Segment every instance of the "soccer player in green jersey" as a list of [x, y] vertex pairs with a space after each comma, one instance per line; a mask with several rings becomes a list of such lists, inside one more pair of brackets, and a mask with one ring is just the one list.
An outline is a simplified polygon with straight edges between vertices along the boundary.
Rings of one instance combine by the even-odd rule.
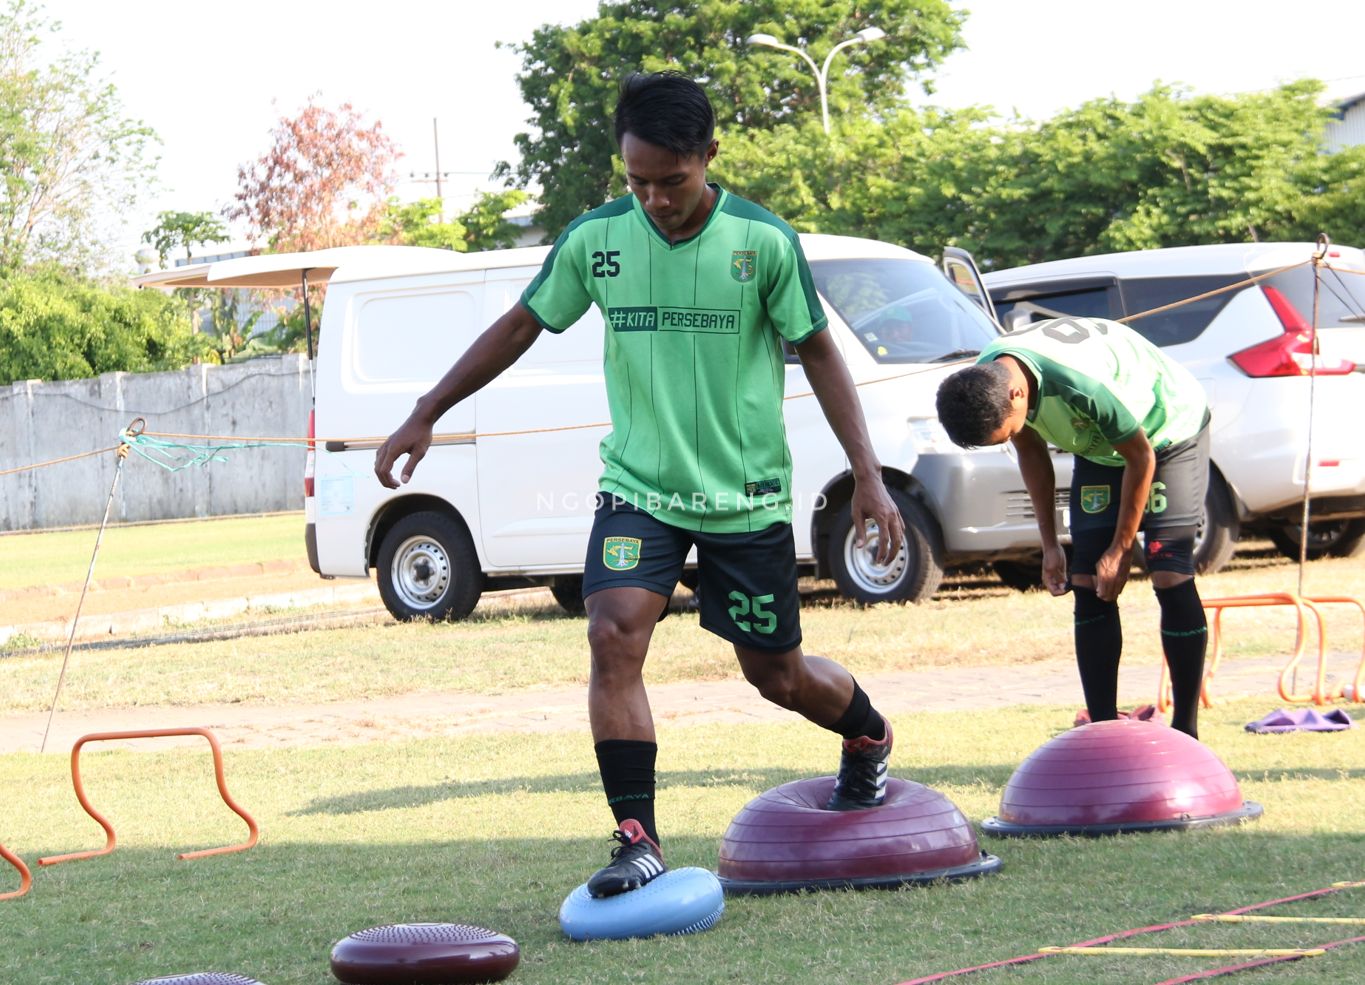
[[884, 485], [851, 377], [833, 341], [796, 234], [775, 216], [705, 180], [708, 165], [717, 153], [713, 110], [701, 86], [676, 72], [631, 76], [623, 85], [614, 125], [630, 194], [581, 216], [567, 227], [520, 300], [481, 335], [379, 449], [374, 470], [385, 487], [398, 488], [391, 469], [405, 453], [404, 483], [426, 452], [439, 416], [511, 366], [543, 331], [565, 332], [595, 303], [607, 324], [604, 367], [612, 430], [599, 447], [604, 466], [583, 578], [591, 664], [587, 701], [600, 775], [617, 827], [611, 862], [588, 879], [590, 893], [601, 898], [637, 888], [666, 872], [654, 817], [656, 734], [641, 673], [654, 626], [663, 615], [691, 547], [697, 547], [701, 625], [732, 644], [744, 676], [765, 697], [844, 738], [830, 810], [874, 808], [884, 801], [892, 729], [844, 667], [802, 651], [791, 508], [791, 463], [783, 420], [784, 340], [797, 351], [814, 392], [849, 461], [855, 484], [851, 508], [865, 544], [867, 521], [877, 524], [879, 563], [896, 555], [904, 525]]
[[[1174, 690], [1172, 726], [1196, 738], [1208, 626], [1194, 580], [1193, 542], [1202, 519], [1209, 467], [1208, 402], [1200, 383], [1184, 368], [1126, 325], [1096, 318], [1061, 318], [1039, 322], [998, 338], [983, 350], [974, 366], [956, 372], [941, 384], [937, 397], [938, 416], [953, 442], [968, 448], [1012, 441], [1042, 536], [1044, 584], [1054, 596], [1074, 590], [1075, 649], [1090, 720], [1115, 720], [1122, 637], [1118, 600], [1128, 578], [1135, 538], [1142, 529], [1146, 562], [1160, 609], [1161, 639]], [[1072, 549], [1070, 581], [1055, 525], [1055, 478], [1047, 442], [1076, 455], [1070, 493]]]

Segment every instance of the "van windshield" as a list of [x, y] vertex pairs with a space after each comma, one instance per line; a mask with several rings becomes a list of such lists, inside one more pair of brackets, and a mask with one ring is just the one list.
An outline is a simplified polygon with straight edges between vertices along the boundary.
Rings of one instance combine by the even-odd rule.
[[988, 317], [945, 278], [936, 266], [922, 261], [891, 259], [840, 259], [810, 261], [816, 287], [873, 357], [881, 363], [926, 363], [973, 356], [1000, 333]]

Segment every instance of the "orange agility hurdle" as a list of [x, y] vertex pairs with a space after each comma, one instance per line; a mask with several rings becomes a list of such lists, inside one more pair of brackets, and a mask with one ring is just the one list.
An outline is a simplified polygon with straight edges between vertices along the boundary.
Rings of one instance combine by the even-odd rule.
[[[1296, 615], [1296, 636], [1293, 652], [1279, 674], [1277, 688], [1280, 698], [1290, 702], [1311, 702], [1320, 706], [1340, 698], [1353, 696], [1360, 701], [1362, 680], [1365, 676], [1365, 634], [1362, 639], [1362, 657], [1350, 683], [1329, 692], [1326, 683], [1326, 631], [1320, 607], [1329, 604], [1349, 604], [1359, 609], [1365, 626], [1365, 606], [1352, 597], [1328, 596], [1302, 596], [1292, 593], [1268, 593], [1202, 600], [1203, 607], [1214, 614], [1209, 625], [1211, 647], [1201, 691], [1201, 705], [1211, 707], [1210, 682], [1216, 674], [1223, 648], [1222, 617], [1225, 609], [1232, 608], [1274, 606], [1294, 606]], [[1311, 690], [1301, 691], [1294, 688], [1298, 667], [1305, 654], [1310, 616], [1315, 623], [1317, 631], [1317, 661]], [[1160, 663], [1157, 705], [1162, 712], [1172, 706], [1168, 670], [1163, 659]]]
[[21, 883], [18, 890], [4, 893], [0, 893], [0, 900], [20, 897], [27, 893], [31, 887], [32, 879], [31, 872], [21, 859], [0, 843], [0, 857], [9, 863], [19, 872]]
[[72, 748], [71, 763], [73, 783], [77, 798], [84, 809], [106, 832], [106, 844], [102, 849], [38, 858], [38, 865], [46, 866], [109, 854], [116, 847], [116, 837], [113, 827], [90, 803], [83, 787], [80, 771], [80, 751], [88, 742], [176, 736], [200, 735], [207, 739], [211, 748], [218, 790], [225, 804], [246, 822], [249, 832], [248, 840], [240, 844], [177, 854], [176, 858], [184, 860], [242, 851], [252, 847], [258, 842], [259, 830], [253, 818], [233, 800], [226, 787], [220, 746], [215, 736], [208, 729], [197, 727], [186, 727], [169, 729], [92, 733], [78, 739]]

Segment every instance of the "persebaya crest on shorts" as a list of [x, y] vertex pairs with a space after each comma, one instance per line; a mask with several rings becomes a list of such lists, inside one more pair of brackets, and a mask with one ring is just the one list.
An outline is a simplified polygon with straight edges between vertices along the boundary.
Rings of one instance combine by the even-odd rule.
[[627, 571], [637, 567], [641, 556], [642, 540], [638, 538], [621, 536], [606, 537], [603, 543], [603, 565], [612, 571]]

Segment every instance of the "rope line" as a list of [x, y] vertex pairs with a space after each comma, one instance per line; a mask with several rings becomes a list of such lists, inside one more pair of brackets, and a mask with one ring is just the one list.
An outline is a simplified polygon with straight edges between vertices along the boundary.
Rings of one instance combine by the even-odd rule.
[[0, 470], [0, 477], [38, 469], [98, 455], [117, 450], [121, 445], [114, 445], [103, 448], [84, 452], [33, 464]]
[[[223, 452], [262, 447], [315, 447], [330, 444], [361, 446], [353, 450], [367, 450], [385, 443], [389, 435], [337, 438], [270, 435], [266, 436], [249, 436], [160, 431], [146, 431], [136, 435], [121, 435], [120, 444], [38, 463], [0, 470], [0, 477], [69, 462], [115, 450], [127, 444], [142, 458], [172, 472], [216, 462], [226, 462]], [[1314, 327], [1317, 320], [1317, 284], [1322, 269], [1365, 276], [1365, 271], [1336, 266], [1316, 256], [1254, 275], [1240, 281], [1181, 300], [1116, 319], [1123, 324], [1192, 304], [1220, 294], [1239, 290], [1305, 265], [1312, 265], [1319, 274], [1315, 279]], [[488, 439], [606, 428], [612, 426], [608, 420], [581, 424], [484, 432], [435, 434], [432, 439], [461, 439], [466, 442]], [[933, 367], [921, 368], [862, 381], [854, 384], [858, 388], [906, 379], [929, 372]], [[185, 409], [236, 387], [256, 376], [293, 377], [298, 373], [263, 373], [247, 376], [214, 393], [196, 399], [174, 410]], [[87, 407], [112, 412], [115, 408], [104, 408], [64, 395], [39, 394], [43, 396], [60, 396]], [[814, 396], [814, 390], [785, 395], [784, 402]], [[190, 452], [188, 456], [175, 454], [176, 450]]]

